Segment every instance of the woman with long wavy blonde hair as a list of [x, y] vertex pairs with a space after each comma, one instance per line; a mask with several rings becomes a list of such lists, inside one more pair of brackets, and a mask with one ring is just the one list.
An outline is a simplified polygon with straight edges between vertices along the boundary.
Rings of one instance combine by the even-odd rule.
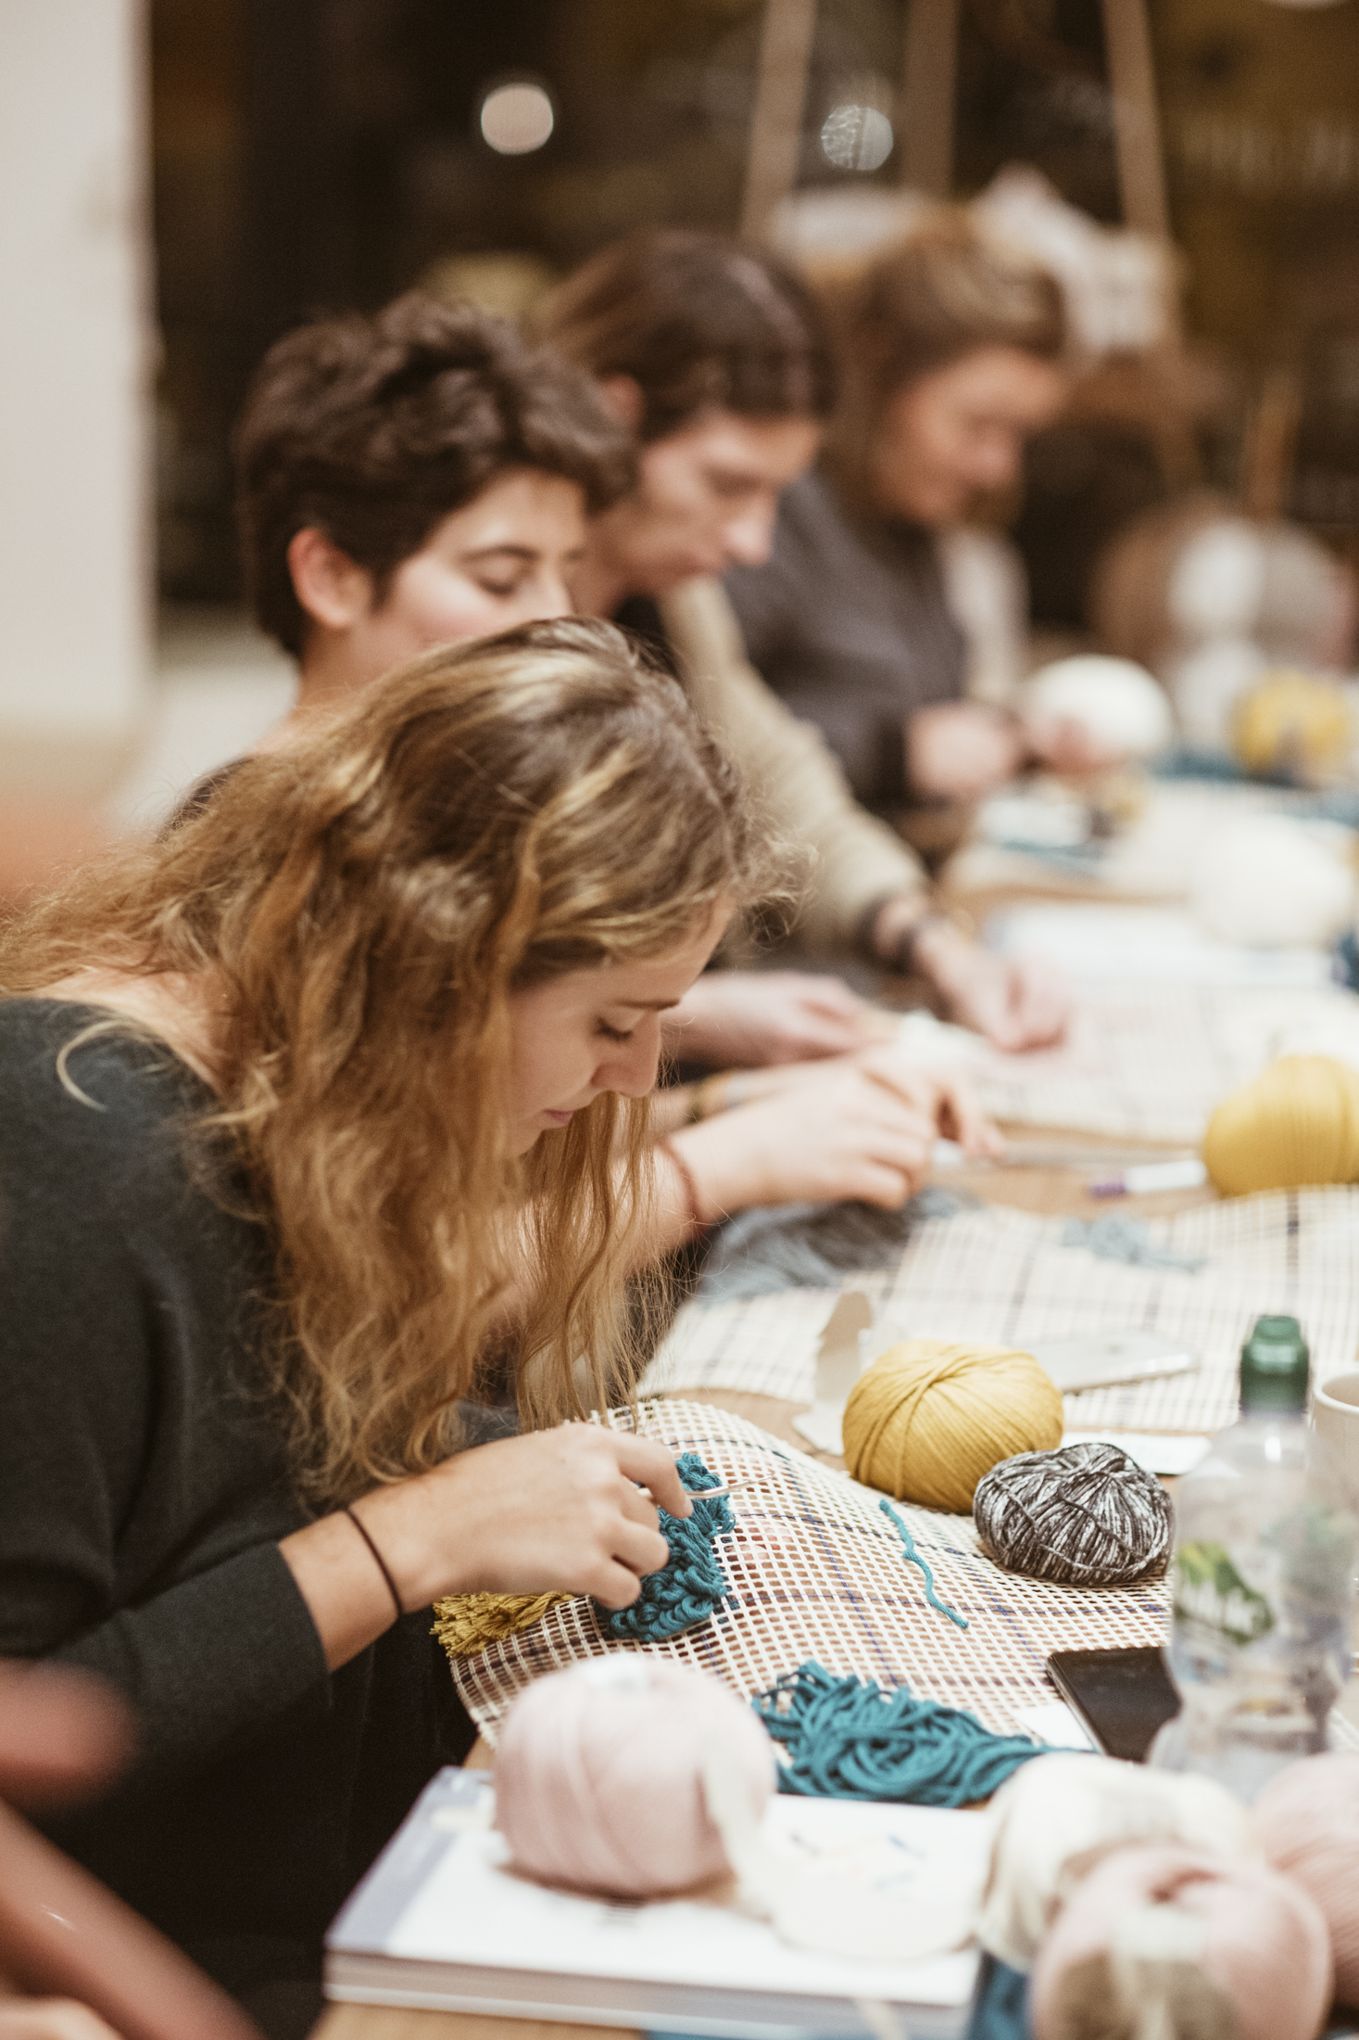
[[[91, 871], [0, 940], [0, 1273], [5, 1301], [0, 1393], [0, 1652], [86, 1665], [126, 1691], [142, 1723], [142, 1761], [113, 1804], [67, 1830], [68, 1845], [257, 2008], [271, 2033], [305, 2030], [326, 1919], [458, 1733], [427, 1631], [431, 1600], [452, 1591], [569, 1589], [623, 1607], [667, 1555], [654, 1506], [690, 1507], [663, 1448], [577, 1421], [629, 1376], [622, 1276], [643, 1256], [651, 1197], [641, 1103], [656, 1077], [660, 1015], [683, 995], [735, 910], [767, 888], [766, 853], [736, 781], [670, 681], [648, 670], [608, 625], [547, 624], [422, 658], [277, 752], [246, 760], [200, 812], [161, 841]], [[492, 1364], [512, 1370], [520, 1434], [477, 1445], [464, 1434], [465, 1408], [488, 1394]]]

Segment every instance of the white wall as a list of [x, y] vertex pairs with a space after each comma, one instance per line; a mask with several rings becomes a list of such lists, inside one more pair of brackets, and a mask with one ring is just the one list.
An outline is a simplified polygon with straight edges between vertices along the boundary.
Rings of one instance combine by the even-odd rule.
[[148, 686], [152, 577], [149, 456], [152, 344], [147, 167], [147, 29], [143, 0], [0, 0], [0, 789], [9, 795], [96, 791], [109, 780], [136, 725]]

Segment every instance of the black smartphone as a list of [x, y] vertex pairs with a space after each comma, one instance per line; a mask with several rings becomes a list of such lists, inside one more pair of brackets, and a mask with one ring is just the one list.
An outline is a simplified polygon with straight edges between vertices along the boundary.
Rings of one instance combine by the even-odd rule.
[[1048, 1677], [1100, 1747], [1107, 1755], [1135, 1762], [1143, 1761], [1159, 1728], [1179, 1712], [1180, 1701], [1160, 1646], [1057, 1651], [1047, 1658]]

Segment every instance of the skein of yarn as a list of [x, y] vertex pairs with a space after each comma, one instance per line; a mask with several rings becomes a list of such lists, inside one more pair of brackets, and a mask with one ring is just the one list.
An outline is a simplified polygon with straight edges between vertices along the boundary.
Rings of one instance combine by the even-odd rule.
[[1337, 679], [1299, 670], [1276, 670], [1265, 673], [1237, 702], [1232, 725], [1233, 748], [1240, 763], [1253, 772], [1282, 772], [1307, 781], [1325, 777], [1344, 765], [1355, 739], [1350, 705]]
[[987, 1552], [1006, 1568], [1029, 1576], [1095, 1587], [1129, 1583], [1164, 1565], [1171, 1545], [1172, 1519], [1169, 1495], [1161, 1483], [1113, 1443], [1084, 1440], [1051, 1452], [1021, 1453], [1001, 1463], [979, 1482], [973, 1500], [973, 1517]]
[[1327, 948], [1353, 923], [1355, 908], [1355, 874], [1348, 853], [1320, 837], [1312, 827], [1284, 816], [1261, 814], [1239, 820], [1216, 832], [1199, 856], [1190, 883], [1190, 906], [1207, 931], [1221, 939], [1250, 947]]
[[1093, 750], [1111, 762], [1147, 759], [1170, 747], [1175, 735], [1174, 719], [1166, 693], [1147, 669], [1131, 660], [1096, 654], [1085, 654], [1052, 661], [1034, 673], [1021, 690], [1018, 714], [1038, 746], [1065, 730], [1077, 729]]
[[844, 1457], [853, 1477], [898, 1498], [957, 1513], [969, 1511], [978, 1481], [1001, 1461], [1019, 1453], [1056, 1447], [1062, 1436], [1063, 1407], [1061, 1394], [1031, 1354], [1009, 1349], [912, 1338], [889, 1349], [857, 1380], [847, 1400], [843, 1421]]
[[995, 1826], [988, 1879], [978, 1933], [984, 1948], [1012, 1968], [1027, 1972], [1060, 1909], [1084, 1876], [1110, 1853], [1134, 1844], [1178, 1844], [1228, 1865], [1261, 1858], [1246, 1809], [1217, 1782], [1190, 1774], [1164, 1772], [1108, 1758], [1054, 1752], [1025, 1767], [1000, 1789], [990, 1807]]
[[1307, 1758], [1282, 1770], [1270, 1782], [1253, 1807], [1254, 1823], [1270, 1864], [1303, 1888], [1316, 1903], [1329, 1930], [1339, 2001], [1352, 2008], [1359, 2007], [1359, 1756], [1333, 1753]]
[[496, 1820], [516, 1868], [544, 1882], [633, 1899], [687, 1890], [732, 1868], [719, 1824], [710, 1809], [707, 1781], [719, 1766], [727, 1819], [754, 1826], [775, 1790], [774, 1748], [752, 1710], [716, 1678], [699, 1671], [628, 1654], [582, 1663], [533, 1682], [515, 1701], [506, 1718], [495, 1756]]
[[1032, 1978], [1031, 2017], [1035, 2040], [1317, 2040], [1330, 2002], [1332, 1975], [1325, 1925], [1310, 1897], [1291, 1881], [1260, 1865], [1231, 1866], [1178, 1847], [1122, 1849], [1097, 1868], [1077, 1889], [1041, 1950]]
[[1201, 1150], [1213, 1186], [1223, 1195], [1240, 1195], [1261, 1190], [1359, 1181], [1359, 1070], [1330, 1056], [1298, 1055], [1282, 1057], [1261, 1075], [1224, 1100], [1210, 1118]]

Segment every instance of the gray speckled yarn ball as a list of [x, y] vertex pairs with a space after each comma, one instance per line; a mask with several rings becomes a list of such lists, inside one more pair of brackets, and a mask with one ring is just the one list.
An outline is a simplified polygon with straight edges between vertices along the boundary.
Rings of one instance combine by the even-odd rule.
[[1000, 1463], [976, 1486], [973, 1517], [987, 1553], [1009, 1570], [1066, 1583], [1096, 1586], [1126, 1584], [1164, 1566], [1170, 1550], [1172, 1521], [1169, 1495], [1159, 1481], [1113, 1444], [1088, 1440], [1051, 1451], [1020, 1454]]

